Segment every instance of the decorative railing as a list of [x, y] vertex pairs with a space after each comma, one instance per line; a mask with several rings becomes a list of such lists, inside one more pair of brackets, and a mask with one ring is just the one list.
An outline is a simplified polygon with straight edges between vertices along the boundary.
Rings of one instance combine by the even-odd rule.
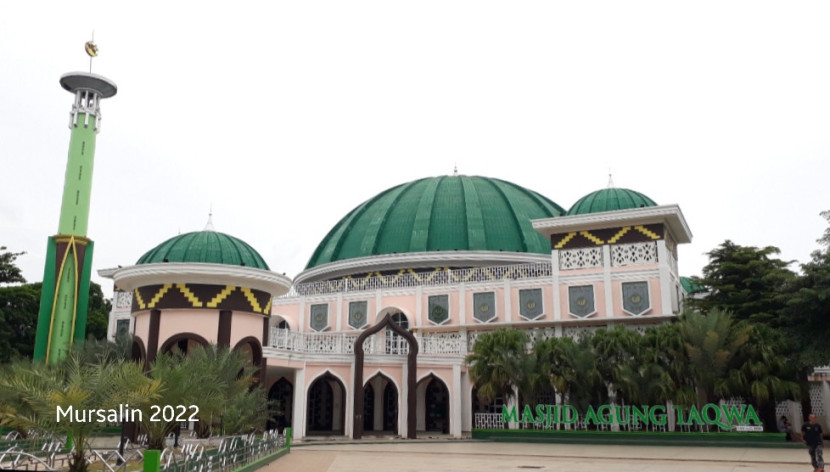
[[[355, 341], [361, 332], [345, 332], [327, 333], [299, 332], [277, 328], [271, 328], [269, 342], [265, 349], [300, 353], [323, 354], [353, 354]], [[474, 344], [484, 331], [457, 332], [413, 333], [419, 347], [419, 355], [465, 355], [473, 350]], [[386, 331], [368, 337], [364, 343], [364, 354], [374, 354], [405, 355], [409, 353], [408, 341], [401, 336]], [[555, 337], [554, 327], [523, 329], [528, 338], [529, 349], [534, 342]], [[580, 327], [570, 326], [565, 328], [563, 335], [574, 338], [578, 338], [592, 334], [599, 327]], [[629, 327], [642, 333], [651, 325], [636, 325]]]
[[560, 270], [569, 270], [602, 267], [603, 261], [602, 248], [598, 247], [586, 247], [588, 248], [566, 249], [559, 251], [559, 266]]
[[397, 274], [381, 276], [369, 276], [361, 278], [351, 278], [295, 284], [288, 293], [279, 298], [314, 295], [333, 293], [385, 289], [408, 288], [419, 286], [453, 285], [462, 283], [486, 282], [507, 279], [514, 280], [547, 277], [552, 275], [551, 263], [494, 266], [452, 270], [440, 268], [427, 272], [416, 272], [412, 270], [402, 271]]
[[[323, 354], [353, 354], [355, 342], [360, 333], [310, 333], [290, 331], [286, 329], [272, 328], [268, 347], [282, 351]], [[466, 353], [462, 349], [467, 340], [466, 335], [454, 331], [454, 333], [430, 333], [426, 334], [418, 333], [414, 334], [419, 347], [419, 354], [423, 355], [444, 354], [459, 354]], [[409, 346], [407, 340], [401, 336], [390, 333], [369, 336], [364, 343], [364, 354], [375, 354], [405, 355], [409, 353]]]
[[627, 244], [611, 245], [611, 260], [612, 266], [625, 266], [636, 265], [655, 264], [658, 262], [656, 242], [644, 242]]

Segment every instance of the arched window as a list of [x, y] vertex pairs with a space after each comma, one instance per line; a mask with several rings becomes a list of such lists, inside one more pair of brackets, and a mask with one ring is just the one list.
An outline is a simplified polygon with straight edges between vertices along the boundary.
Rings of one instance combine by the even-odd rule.
[[[408, 354], [408, 345], [406, 339], [396, 333], [389, 328], [386, 328], [386, 352], [389, 354]], [[401, 312], [396, 312], [391, 315], [392, 322], [397, 326], [405, 330], [409, 330], [409, 325], [407, 317]]]

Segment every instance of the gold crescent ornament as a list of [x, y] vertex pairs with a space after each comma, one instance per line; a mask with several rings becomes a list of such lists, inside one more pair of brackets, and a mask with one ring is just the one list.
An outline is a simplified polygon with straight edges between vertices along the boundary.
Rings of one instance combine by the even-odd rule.
[[91, 57], [96, 57], [98, 52], [98, 47], [93, 41], [89, 41], [85, 43], [85, 50], [87, 54]]

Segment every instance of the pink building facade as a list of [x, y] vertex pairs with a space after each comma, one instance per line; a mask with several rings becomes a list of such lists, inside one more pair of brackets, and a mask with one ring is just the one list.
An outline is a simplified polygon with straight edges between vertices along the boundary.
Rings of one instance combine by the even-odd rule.
[[[268, 423], [274, 427], [290, 426], [296, 440], [315, 435], [337, 436], [396, 435], [408, 437], [442, 434], [458, 437], [487, 421], [499, 405], [480, 405], [464, 359], [481, 334], [505, 326], [526, 331], [531, 339], [584, 335], [599, 328], [623, 325], [639, 331], [676, 317], [685, 297], [678, 272], [677, 245], [691, 242], [691, 232], [678, 205], [659, 205], [638, 192], [612, 188], [590, 193], [567, 211], [537, 193], [497, 179], [456, 175], [417, 180], [388, 190], [358, 206], [332, 229], [312, 256], [307, 268], [292, 281], [273, 272], [249, 254], [243, 242], [210, 230], [191, 234], [206, 246], [229, 242], [210, 239], [217, 234], [239, 243], [235, 254], [218, 261], [208, 248], [199, 255], [186, 253], [178, 236], [152, 250], [134, 266], [100, 272], [113, 278], [117, 287], [110, 332], [115, 333], [118, 323], [135, 335], [134, 356], [150, 360], [159, 352], [196, 343], [217, 343], [248, 352], [252, 363], [260, 368], [260, 381], [283, 411]], [[386, 326], [363, 341], [362, 389], [355, 385], [357, 337], [389, 316], [389, 322], [411, 334], [416, 344]]]

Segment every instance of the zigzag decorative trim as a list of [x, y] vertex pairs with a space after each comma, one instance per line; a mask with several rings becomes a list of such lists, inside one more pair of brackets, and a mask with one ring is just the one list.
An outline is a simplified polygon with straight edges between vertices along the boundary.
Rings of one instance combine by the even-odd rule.
[[138, 289], [134, 289], [133, 291], [134, 293], [134, 297], [140, 309], [146, 309], [146, 305], [141, 296]]
[[251, 305], [255, 312], [262, 313], [262, 309], [251, 290], [246, 287], [241, 288], [241, 290], [244, 295]]
[[156, 306], [156, 305], [167, 292], [172, 288], [172, 284], [167, 283], [163, 285], [161, 289], [157, 292], [147, 305], [148, 308], [152, 308]]
[[624, 227], [616, 234], [611, 238], [607, 241], [611, 244], [615, 243], [621, 238], [629, 231], [631, 230], [631, 226], [628, 226]]
[[641, 225], [638, 225], [634, 227], [643, 234], [651, 238], [652, 239], [657, 240], [661, 239], [661, 236], [653, 232]]
[[203, 302], [189, 289], [183, 284], [176, 284], [176, 286], [179, 290], [191, 303], [194, 308], [199, 308], [203, 307]]
[[226, 298], [234, 291], [236, 287], [229, 285], [218, 294], [210, 301], [207, 304], [208, 307], [213, 308], [217, 307], [219, 303], [220, 303]]
[[570, 232], [572, 233], [568, 233], [566, 237], [564, 238], [558, 243], [555, 246], [556, 249], [560, 249], [574, 238], [577, 234], [576, 232]]
[[579, 234], [593, 242], [598, 245], [600, 245], [605, 244], [603, 240], [595, 236], [587, 231], [580, 231]]

